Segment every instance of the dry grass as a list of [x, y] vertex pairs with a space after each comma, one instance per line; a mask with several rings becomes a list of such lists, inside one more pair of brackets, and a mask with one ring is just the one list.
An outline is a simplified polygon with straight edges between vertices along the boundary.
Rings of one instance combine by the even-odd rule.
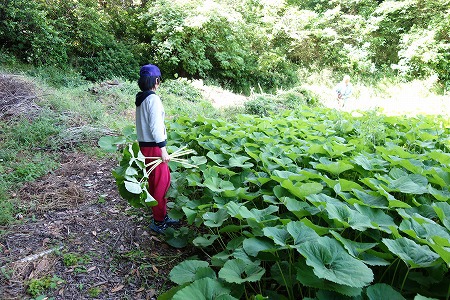
[[17, 116], [27, 116], [31, 118], [37, 115], [39, 108], [34, 102], [38, 97], [35, 86], [24, 78], [22, 76], [6, 74], [0, 74], [0, 119]]

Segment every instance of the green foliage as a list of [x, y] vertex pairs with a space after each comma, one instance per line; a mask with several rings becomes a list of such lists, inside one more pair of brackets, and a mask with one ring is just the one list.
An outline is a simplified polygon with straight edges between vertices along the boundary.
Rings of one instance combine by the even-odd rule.
[[5, 149], [12, 148], [23, 150], [41, 148], [56, 149], [58, 145], [58, 141], [55, 137], [61, 130], [58, 123], [58, 119], [54, 118], [51, 114], [47, 114], [43, 113], [34, 120], [30, 120], [23, 118], [19, 120], [15, 125], [14, 123], [7, 132], [8, 136], [8, 142], [4, 144]]
[[0, 26], [0, 38], [4, 43], [4, 47], [8, 49], [18, 57], [27, 62], [37, 65], [60, 65], [67, 61], [68, 55], [66, 49], [66, 39], [55, 27], [56, 20], [50, 20], [45, 6], [39, 1], [25, 1], [20, 0], [16, 1], [3, 1], [0, 5], [1, 18], [9, 22], [2, 22]]
[[27, 285], [27, 293], [34, 297], [38, 296], [42, 294], [46, 291], [50, 289], [52, 290], [57, 288], [58, 285], [64, 282], [65, 281], [55, 275], [51, 276], [53, 277], [47, 276], [46, 276], [42, 278], [34, 278], [29, 281]]
[[257, 94], [253, 95], [252, 99], [244, 103], [245, 113], [261, 116], [267, 116], [271, 114], [279, 114], [287, 110], [293, 110], [300, 109], [304, 106], [308, 106], [313, 107], [318, 105], [318, 98], [310, 91], [300, 87], [285, 91], [278, 91], [276, 95], [262, 94]]
[[0, 190], [0, 225], [3, 226], [9, 224], [13, 222], [15, 213], [15, 209], [13, 203], [10, 201], [8, 201], [5, 195], [6, 190], [5, 192], [1, 187]]
[[[217, 119], [180, 117], [170, 125], [171, 143], [179, 147], [186, 144], [200, 155], [191, 159], [205, 162], [197, 169], [188, 169], [172, 166], [172, 188], [169, 195], [176, 200], [171, 212], [184, 214], [190, 229], [171, 230], [169, 237], [178, 248], [190, 241], [210, 257], [209, 262], [188, 260], [175, 267], [169, 276], [178, 286], [163, 295], [163, 299], [208, 298], [227, 295], [231, 299], [266, 297], [294, 299], [307, 295], [320, 299], [362, 297], [373, 299], [389, 293], [398, 299], [422, 295], [442, 299], [449, 298], [449, 279], [443, 274], [448, 274], [450, 227], [446, 219], [450, 212], [449, 144], [450, 133], [447, 120], [439, 117], [398, 118], [378, 115], [374, 112], [357, 117], [324, 108], [304, 108], [271, 117], [237, 116], [232, 123]], [[374, 123], [384, 138], [365, 139]], [[364, 134], [358, 131], [368, 118]], [[196, 229], [196, 238], [184, 237]]]
[[30, 76], [39, 80], [44, 84], [54, 87], [58, 88], [63, 87], [71, 88], [81, 86], [86, 84], [86, 79], [79, 73], [72, 69], [68, 67], [43, 66], [39, 66], [26, 71], [26, 73]]
[[234, 89], [249, 92], [251, 86], [255, 86], [259, 83], [267, 89], [273, 89], [279, 86], [292, 84], [295, 76], [294, 68], [278, 54], [260, 46], [264, 44], [265, 35], [261, 29], [242, 21], [242, 12], [235, 10], [233, 5], [226, 3], [201, 3], [193, 1], [180, 2], [163, 0], [163, 1], [152, 2], [152, 7], [143, 17], [148, 25], [148, 30], [154, 33], [151, 39], [152, 50], [156, 53], [155, 62], [163, 68], [169, 76], [184, 76], [208, 78], [216, 80], [223, 84], [228, 84]]
[[89, 288], [88, 293], [89, 296], [93, 298], [96, 298], [101, 294], [102, 290], [101, 288], [97, 287], [91, 287], [93, 288]]
[[201, 92], [193, 87], [192, 82], [191, 82], [184, 78], [177, 78], [179, 79], [165, 81], [162, 85], [159, 91], [161, 93], [161, 97], [169, 96], [172, 95], [191, 102], [200, 102], [203, 98]]
[[436, 76], [444, 90], [449, 86], [448, 49], [449, 3], [445, 1], [351, 1], [347, 0], [327, 1], [322, 0], [273, 2], [255, 0], [239, 1], [230, 0], [205, 2], [160, 0], [138, 5], [128, 2], [111, 1], [105, 6], [94, 0], [46, 1], [2, 0], [0, 6], [0, 38], [2, 42], [2, 61], [10, 65], [25, 62], [42, 67], [57, 67], [71, 75], [67, 83], [55, 76], [55, 81], [67, 85], [75, 78], [69, 70], [74, 69], [84, 78], [94, 81], [120, 77], [135, 81], [139, 65], [146, 63], [157, 63], [167, 78], [188, 77], [214, 81], [235, 91], [248, 94], [258, 86], [269, 92], [295, 85], [298, 80], [296, 71], [299, 67], [313, 70], [327, 68], [351, 74], [374, 74], [395, 70], [407, 80], [419, 77]]
[[81, 265], [88, 263], [90, 260], [89, 256], [85, 255], [83, 255], [83, 256], [76, 253], [64, 253], [63, 256], [63, 262], [66, 267], [70, 267], [74, 266]]
[[96, 81], [112, 78], [124, 78], [133, 79], [137, 77], [139, 65], [133, 54], [125, 44], [118, 42], [108, 45], [107, 43], [102, 49], [95, 52], [96, 54], [90, 57], [83, 57], [79, 58], [77, 65], [81, 71], [81, 73], [87, 80]]

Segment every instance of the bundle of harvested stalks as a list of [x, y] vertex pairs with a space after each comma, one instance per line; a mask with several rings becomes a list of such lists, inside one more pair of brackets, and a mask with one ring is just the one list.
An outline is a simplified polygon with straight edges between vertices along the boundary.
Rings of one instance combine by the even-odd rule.
[[[188, 162], [188, 160], [183, 158], [178, 158], [181, 156], [189, 154], [195, 153], [195, 151], [191, 149], [186, 149], [186, 145], [173, 153], [169, 155], [171, 161], [177, 162], [187, 167], [192, 167], [197, 168], [199, 167]], [[145, 159], [152, 159], [151, 163], [145, 164], [146, 168], [150, 167], [147, 171], [147, 176], [142, 179], [141, 183], [144, 178], [148, 177], [151, 173], [158, 165], [162, 163], [162, 158], [160, 157], [145, 157]]]

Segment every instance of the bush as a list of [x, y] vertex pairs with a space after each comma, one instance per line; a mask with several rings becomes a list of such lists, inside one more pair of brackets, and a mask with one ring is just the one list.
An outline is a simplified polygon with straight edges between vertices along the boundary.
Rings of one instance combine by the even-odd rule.
[[311, 92], [301, 87], [299, 87], [283, 92], [284, 91], [279, 92], [275, 95], [256, 95], [253, 99], [249, 101], [244, 104], [245, 109], [245, 113], [262, 116], [267, 116], [272, 113], [281, 113], [286, 110], [294, 110], [299, 109], [303, 106], [316, 106], [319, 102], [318, 97]]
[[88, 80], [93, 81], [98, 81], [115, 78], [132, 79], [137, 79], [138, 75], [139, 65], [130, 50], [122, 43], [116, 43], [114, 46], [106, 47], [90, 57], [83, 57], [78, 59], [78, 68], [83, 76]]

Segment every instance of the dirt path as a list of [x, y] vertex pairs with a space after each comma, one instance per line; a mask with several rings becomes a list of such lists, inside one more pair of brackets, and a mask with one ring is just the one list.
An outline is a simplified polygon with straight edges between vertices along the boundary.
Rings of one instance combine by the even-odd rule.
[[179, 250], [168, 246], [148, 230], [148, 217], [139, 210], [134, 210], [117, 194], [115, 182], [111, 175], [111, 170], [116, 163], [110, 160], [94, 160], [79, 153], [68, 153], [63, 159], [61, 168], [33, 183], [29, 183], [17, 193], [23, 205], [32, 206], [31, 213], [14, 225], [1, 229], [4, 233], [0, 238], [0, 265], [3, 269], [0, 279], [0, 295], [2, 300], [13, 299], [31, 299], [26, 290], [28, 284], [32, 279], [54, 278], [55, 288], [45, 291], [45, 295], [60, 299], [155, 299], [162, 289], [167, 289], [171, 284], [168, 278], [168, 274], [174, 265], [189, 253], [190, 249]]

